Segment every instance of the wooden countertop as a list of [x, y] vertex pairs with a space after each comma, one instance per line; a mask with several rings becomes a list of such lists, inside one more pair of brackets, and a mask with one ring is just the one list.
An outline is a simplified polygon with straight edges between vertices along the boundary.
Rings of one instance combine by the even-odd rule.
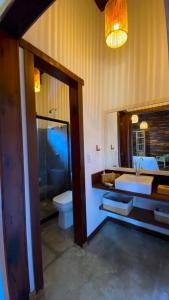
[[[137, 196], [138, 197], [150, 199], [162, 201], [169, 202], [169, 195], [166, 195], [157, 193], [157, 186], [160, 184], [168, 184], [169, 186], [169, 177], [167, 176], [160, 175], [156, 174], [154, 176], [153, 190], [151, 194], [151, 195], [144, 194], [132, 192], [121, 190], [115, 189], [115, 187], [113, 187], [109, 188], [102, 184], [101, 179], [101, 174], [104, 172], [102, 171], [92, 175], [92, 187], [98, 189], [114, 192], [118, 192], [122, 194]], [[129, 172], [124, 172], [117, 170], [113, 170], [113, 172], [123, 174]], [[112, 170], [106, 170], [106, 172], [112, 172]]]

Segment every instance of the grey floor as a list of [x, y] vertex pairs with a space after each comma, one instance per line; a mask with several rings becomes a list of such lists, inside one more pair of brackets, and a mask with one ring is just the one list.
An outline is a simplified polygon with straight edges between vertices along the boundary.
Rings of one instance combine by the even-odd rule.
[[146, 234], [141, 233], [110, 222], [106, 224], [103, 228], [87, 246], [84, 250], [73, 244], [72, 230], [63, 231], [58, 228], [56, 222], [53, 221], [43, 226], [42, 231], [43, 257], [45, 288], [43, 294], [39, 299], [44, 300], [121, 300], [169, 300], [169, 242], [164, 241]]
[[53, 203], [52, 199], [48, 198], [46, 198], [40, 201], [40, 217], [41, 221], [54, 214], [55, 212], [56, 214], [56, 210], [53, 204]]

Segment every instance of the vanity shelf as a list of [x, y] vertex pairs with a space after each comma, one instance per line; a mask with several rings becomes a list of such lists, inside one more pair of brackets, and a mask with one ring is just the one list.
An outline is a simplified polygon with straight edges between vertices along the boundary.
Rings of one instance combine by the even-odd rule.
[[[127, 221], [127, 219], [131, 219], [139, 221], [144, 223], [153, 225], [159, 227], [164, 228], [169, 230], [169, 225], [164, 223], [158, 222], [154, 219], [154, 216], [153, 211], [152, 211], [145, 209], [134, 207], [128, 216], [123, 216]], [[114, 214], [121, 216], [120, 214], [115, 213], [110, 210], [104, 208], [102, 204], [99, 208], [101, 209], [99, 210], [103, 210], [108, 212]]]
[[[153, 174], [154, 178], [153, 190], [151, 194], [152, 195], [143, 194], [132, 192], [122, 190], [118, 190], [113, 187], [109, 188], [105, 186], [101, 183], [101, 175], [103, 172], [103, 171], [92, 175], [92, 187], [98, 189], [104, 190], [112, 192], [119, 192], [122, 194], [144, 198], [161, 201], [168, 202], [169, 204], [169, 195], [161, 194], [157, 193], [157, 188], [158, 184], [169, 184], [169, 177], [167, 176], [158, 176], [160, 175], [154, 176]], [[124, 174], [124, 172], [116, 172], [119, 173]]]
[[135, 196], [143, 198], [145, 198], [149, 199], [162, 201], [169, 202], [169, 195], [161, 194], [157, 193], [155, 188], [153, 188], [153, 191], [151, 195], [149, 195], [137, 193], [121, 190], [115, 189], [114, 187], [112, 188], [108, 188], [101, 183], [96, 183], [92, 185], [93, 188], [100, 189], [112, 192], [118, 192], [122, 194], [128, 195]]

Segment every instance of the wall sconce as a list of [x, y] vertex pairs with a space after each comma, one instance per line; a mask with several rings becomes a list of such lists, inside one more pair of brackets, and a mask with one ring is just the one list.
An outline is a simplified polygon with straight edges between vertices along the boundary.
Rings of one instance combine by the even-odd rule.
[[148, 129], [148, 123], [146, 121], [142, 121], [140, 124], [140, 129], [144, 130]]
[[96, 151], [101, 151], [101, 147], [98, 145], [96, 145]]
[[139, 118], [137, 114], [135, 114], [131, 116], [132, 125], [133, 124], [135, 124], [139, 122]]
[[35, 68], [34, 69], [34, 89], [35, 93], [39, 93], [40, 91], [40, 73], [39, 69]]

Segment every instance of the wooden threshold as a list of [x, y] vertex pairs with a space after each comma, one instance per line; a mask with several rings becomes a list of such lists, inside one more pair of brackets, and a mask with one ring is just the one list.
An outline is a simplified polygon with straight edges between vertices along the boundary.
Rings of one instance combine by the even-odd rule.
[[100, 210], [103, 210], [117, 215], [122, 216], [126, 218], [126, 220], [129, 219], [137, 220], [137, 221], [141, 222], [155, 226], [162, 228], [168, 229], [169, 231], [169, 225], [164, 223], [159, 222], [154, 219], [154, 216], [153, 211], [136, 207], [134, 207], [128, 216], [124, 216], [111, 211], [112, 210], [105, 209], [102, 204], [100, 207]]

